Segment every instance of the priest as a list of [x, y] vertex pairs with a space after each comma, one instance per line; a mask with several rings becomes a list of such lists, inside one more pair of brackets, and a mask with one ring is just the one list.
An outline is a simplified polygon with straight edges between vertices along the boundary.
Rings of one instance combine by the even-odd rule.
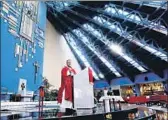
[[61, 112], [64, 112], [70, 111], [70, 113], [74, 111], [72, 110], [73, 106], [73, 77], [76, 73], [75, 69], [73, 69], [71, 65], [71, 61], [69, 58], [66, 62], [66, 66], [62, 69], [61, 74], [61, 87], [59, 88], [58, 97], [58, 103], [60, 103], [61, 110], [62, 109], [66, 109]]
[[[61, 111], [67, 113], [68, 110], [68, 114], [70, 114], [74, 112], [73, 107], [73, 77], [76, 73], [75, 69], [72, 68], [71, 61], [69, 58], [66, 62], [66, 66], [62, 69], [61, 74], [61, 87], [59, 88], [58, 97], [58, 102], [60, 105]], [[88, 69], [89, 81], [89, 83], [93, 85], [93, 78], [92, 71], [89, 67]]]

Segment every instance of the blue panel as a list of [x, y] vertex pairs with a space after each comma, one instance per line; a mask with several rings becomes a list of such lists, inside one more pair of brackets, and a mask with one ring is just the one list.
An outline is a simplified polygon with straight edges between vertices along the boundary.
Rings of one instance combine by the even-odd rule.
[[168, 80], [168, 69], [166, 69], [162, 72], [164, 72], [164, 79], [167, 80]]
[[38, 15], [38, 23], [39, 27], [43, 30], [45, 30], [46, 26], [46, 19], [41, 19], [45, 17], [43, 16], [46, 16], [47, 11], [46, 4], [44, 2], [40, 2], [39, 4]]
[[[27, 90], [36, 90], [41, 83], [42, 82], [43, 64], [43, 57], [44, 49], [39, 47], [36, 40], [36, 52], [33, 56], [33, 58], [29, 56], [28, 62], [24, 64], [22, 68], [18, 68], [20, 69], [17, 71], [15, 71], [16, 66], [17, 68], [18, 56], [16, 58], [14, 57], [15, 49], [15, 45], [16, 43], [20, 44], [20, 42], [19, 38], [14, 37], [13, 35], [8, 32], [8, 26], [9, 26], [7, 22], [4, 22], [4, 19], [1, 18], [1, 30], [3, 30], [1, 33], [1, 86], [7, 88], [9, 92], [17, 92], [18, 90], [19, 79], [21, 78], [27, 80]], [[38, 12], [39, 12], [38, 20], [41, 22], [35, 26], [40, 26], [45, 32], [46, 24], [46, 7], [44, 2], [40, 2], [39, 7], [40, 7]], [[38, 61], [38, 63], [40, 67], [38, 72], [37, 81], [35, 85], [34, 83], [34, 65], [33, 65], [35, 61]], [[33, 54], [31, 50], [31, 48], [29, 48], [29, 53]], [[25, 45], [25, 40], [24, 43]]]
[[4, 22], [4, 20], [1, 20], [1, 30], [3, 30], [1, 34], [1, 86], [6, 87], [9, 89], [11, 90], [9, 91], [14, 91], [14, 90], [16, 87], [18, 83], [17, 79], [16, 81], [18, 75], [15, 71], [16, 59], [14, 59], [14, 50], [15, 50], [14, 48], [15, 44], [17, 41], [8, 31], [8, 23]]
[[120, 86], [127, 85], [133, 85], [134, 84], [130, 79], [126, 77], [121, 77], [123, 78], [117, 78], [112, 80], [110, 84], [111, 86], [120, 85]]
[[[147, 73], [145, 74], [137, 75], [135, 78], [135, 83], [140, 84], [138, 83], [142, 83], [155, 82], [162, 81], [164, 80], [157, 75], [153, 73]], [[145, 77], [148, 77], [148, 81], [145, 81]]]
[[103, 80], [98, 80], [100, 81], [95, 81], [94, 84], [94, 89], [101, 89], [107, 87], [109, 87], [109, 83], [108, 85], [107, 81]]

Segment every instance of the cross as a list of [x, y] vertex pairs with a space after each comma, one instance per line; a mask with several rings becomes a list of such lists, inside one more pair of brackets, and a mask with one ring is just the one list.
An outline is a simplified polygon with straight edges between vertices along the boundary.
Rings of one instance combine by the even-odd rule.
[[24, 90], [25, 86], [25, 84], [23, 82], [21, 85], [22, 90]]
[[40, 67], [37, 61], [36, 60], [34, 64], [35, 70], [34, 79], [34, 83], [36, 83], [37, 74], [38, 72], [38, 68]]

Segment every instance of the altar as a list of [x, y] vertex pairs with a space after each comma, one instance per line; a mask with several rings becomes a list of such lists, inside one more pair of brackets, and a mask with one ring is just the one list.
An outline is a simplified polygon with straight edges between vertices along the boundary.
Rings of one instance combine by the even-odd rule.
[[33, 97], [34, 91], [28, 91], [27, 88], [27, 80], [23, 79], [20, 79], [18, 87], [18, 94], [22, 95], [21, 96], [21, 101], [24, 102], [30, 102], [31, 101]]

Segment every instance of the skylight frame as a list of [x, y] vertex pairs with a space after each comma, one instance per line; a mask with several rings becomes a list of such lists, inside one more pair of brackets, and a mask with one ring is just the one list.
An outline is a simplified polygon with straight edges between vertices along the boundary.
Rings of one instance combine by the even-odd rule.
[[[105, 27], [109, 29], [115, 33], [117, 33], [119, 35], [120, 35], [131, 42], [135, 43], [137, 45], [146, 50], [152, 54], [153, 54], [158, 57], [165, 61], [168, 62], [168, 58], [166, 54], [167, 53], [165, 53], [162, 51], [157, 50], [157, 48], [155, 48], [155, 47], [148, 44], [144, 42], [142, 43], [139, 39], [134, 36], [130, 34], [126, 31], [124, 31], [122, 27], [114, 24], [115, 23], [112, 23], [106, 20], [100, 16], [94, 16], [93, 19], [94, 20], [100, 24], [101, 24]], [[157, 53], [158, 52], [162, 53], [161, 54], [161, 56], [158, 56]], [[103, 21], [98, 19], [104, 19], [102, 20], [107, 22], [103, 22], [103, 23], [101, 22]], [[117, 28], [120, 30], [117, 32], [116, 28]]]
[[[88, 61], [85, 57], [82, 52], [77, 46], [73, 38], [67, 33], [64, 34], [64, 35], [67, 41], [71, 47], [76, 53], [81, 60], [84, 64], [85, 66], [90, 68], [92, 70], [93, 74], [93, 75], [95, 78], [95, 79], [99, 80], [99, 77], [98, 76], [91, 66]], [[102, 74], [101, 72], [100, 74]]]
[[[112, 51], [114, 52], [120, 56], [122, 57], [128, 62], [140, 71], [142, 72], [146, 72], [147, 70], [137, 63], [137, 62], [127, 55], [126, 54], [125, 52], [121, 53], [116, 53], [116, 51]], [[87, 24], [83, 24], [83, 26], [86, 30], [91, 32], [96, 38], [97, 36], [98, 35], [99, 37], [103, 37], [104, 35], [100, 33], [90, 25], [88, 24], [90, 23], [85, 23]], [[104, 41], [100, 39], [103, 43], [105, 43], [110, 49], [112, 44], [113, 45], [112, 41], [110, 45], [108, 41], [110, 40], [106, 40]], [[97, 34], [93, 34], [96, 33], [97, 33]]]
[[113, 16], [124, 19], [130, 21], [134, 23], [136, 23], [149, 28], [161, 33], [166, 34], [164, 35], [168, 35], [167, 28], [165, 26], [155, 22], [151, 21], [146, 18], [144, 18], [137, 12], [136, 11], [132, 12], [128, 12], [118, 8], [114, 5], [113, 4], [110, 4], [106, 5], [106, 6], [104, 10], [104, 12], [113, 17]]
[[90, 42], [88, 36], [86, 36], [83, 34], [82, 33], [80, 29], [76, 29], [71, 32], [75, 32], [73, 33], [78, 35], [77, 36], [81, 39], [79, 40], [82, 40], [85, 45], [88, 46], [88, 47], [91, 51], [95, 53], [95, 55], [97, 55], [102, 62], [114, 73], [117, 77], [121, 77], [122, 75], [116, 70], [114, 66], [109, 63], [108, 60], [104, 59], [106, 58], [101, 55], [100, 55], [99, 51], [98, 53], [96, 49]]
[[79, 4], [79, 2], [77, 1], [46, 1], [45, 3], [51, 7], [55, 9], [55, 10], [60, 12], [70, 8], [74, 6]]

